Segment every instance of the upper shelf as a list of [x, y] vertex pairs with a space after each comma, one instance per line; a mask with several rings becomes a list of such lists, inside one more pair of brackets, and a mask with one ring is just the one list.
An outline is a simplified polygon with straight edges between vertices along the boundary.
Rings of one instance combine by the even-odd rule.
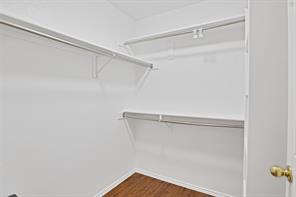
[[116, 57], [126, 61], [134, 63], [138, 65], [150, 68], [153, 68], [153, 64], [131, 56], [118, 52], [99, 46], [92, 44], [88, 42], [77, 39], [70, 36], [53, 31], [31, 23], [3, 14], [0, 13], [0, 23], [6, 25], [19, 29], [47, 38], [53, 40], [69, 45], [85, 50], [99, 54], [108, 55], [106, 56]]
[[125, 118], [144, 120], [159, 122], [178, 124], [189, 125], [201, 126], [214, 127], [235, 128], [244, 128], [244, 121], [242, 120], [224, 119], [220, 118], [198, 117], [180, 115], [164, 114], [155, 113], [137, 112], [129, 111], [126, 111], [122, 112], [122, 117]]
[[190, 34], [195, 34], [202, 33], [202, 31], [205, 31], [217, 28], [245, 22], [245, 16], [243, 15], [241, 16], [237, 16], [220, 20], [210, 22], [196, 25], [184, 28], [168, 31], [160, 33], [154, 34], [149, 35], [133, 39], [124, 42], [124, 45], [129, 45], [150, 41], [165, 38]]

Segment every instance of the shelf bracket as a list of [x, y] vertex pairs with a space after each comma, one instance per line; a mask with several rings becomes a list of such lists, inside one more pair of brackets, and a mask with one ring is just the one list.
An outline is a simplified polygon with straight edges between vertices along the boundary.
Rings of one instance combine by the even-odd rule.
[[135, 140], [136, 142], [135, 135], [133, 133], [131, 128], [127, 119], [123, 118], [123, 122], [126, 129], [128, 133], [129, 138], [132, 145], [134, 152], [136, 149], [136, 145]]
[[163, 118], [161, 114], [159, 114], [159, 122], [162, 122], [163, 120]]
[[125, 51], [130, 55], [135, 55], [133, 51], [129, 45], [128, 45], [122, 44], [124, 45], [120, 45], [120, 47], [124, 48]]
[[147, 68], [146, 72], [144, 74], [138, 82], [136, 86], [135, 91], [136, 95], [137, 95], [143, 86], [145, 82], [151, 71], [151, 70], [155, 70], [157, 68]]
[[99, 67], [99, 66], [98, 56], [95, 56], [95, 59], [93, 71], [93, 78], [97, 78], [99, 74], [103, 71], [106, 66], [110, 64], [109, 63], [116, 58], [116, 54], [114, 52], [110, 58]]

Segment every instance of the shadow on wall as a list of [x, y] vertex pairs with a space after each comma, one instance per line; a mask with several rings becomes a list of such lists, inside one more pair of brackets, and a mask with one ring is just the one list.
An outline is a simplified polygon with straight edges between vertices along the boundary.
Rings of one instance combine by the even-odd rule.
[[239, 128], [220, 128], [201, 126], [192, 126], [161, 123], [139, 120], [128, 120], [135, 142], [136, 151], [137, 155], [136, 166], [139, 169], [148, 171], [175, 179], [190, 183], [196, 186], [206, 188], [225, 193], [239, 195], [242, 191], [242, 177], [243, 155], [243, 129]]

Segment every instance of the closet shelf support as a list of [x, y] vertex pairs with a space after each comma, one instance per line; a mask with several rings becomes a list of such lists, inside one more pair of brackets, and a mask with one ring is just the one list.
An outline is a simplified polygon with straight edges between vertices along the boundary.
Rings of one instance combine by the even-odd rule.
[[95, 63], [93, 71], [93, 78], [97, 78], [99, 74], [103, 71], [105, 67], [109, 65], [112, 61], [113, 60], [116, 58], [116, 54], [112, 54], [114, 55], [111, 57], [104, 63], [99, 67], [98, 56], [95, 57]]

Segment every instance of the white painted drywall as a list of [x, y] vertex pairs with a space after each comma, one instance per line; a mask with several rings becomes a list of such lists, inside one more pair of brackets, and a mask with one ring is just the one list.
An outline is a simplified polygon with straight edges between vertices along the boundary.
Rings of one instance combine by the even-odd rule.
[[[1, 168], [3, 172], [4, 186], [2, 190], [6, 196], [14, 192], [24, 197], [39, 196], [92, 196], [133, 168], [133, 158], [131, 145], [123, 123], [117, 120], [117, 112], [123, 108], [133, 89], [138, 78], [144, 71], [137, 66], [129, 66], [119, 62], [113, 62], [100, 74], [99, 79], [92, 79], [92, 67], [94, 63], [94, 55], [77, 49], [41, 39], [31, 35], [13, 31], [1, 25], [1, 86], [1, 122], [4, 129], [1, 133], [1, 139], [3, 154], [1, 161]], [[132, 21], [105, 1], [0, 1], [0, 8], [2, 12], [81, 39], [117, 49], [117, 44], [123, 41], [132, 30]], [[99, 57], [99, 63], [105, 62], [107, 58]]]
[[[136, 44], [130, 47], [135, 54], [154, 62], [159, 69], [151, 73], [138, 93], [135, 99], [130, 102], [127, 108], [133, 111], [143, 111], [153, 113], [160, 113], [179, 114], [193, 116], [244, 119], [245, 78], [244, 41], [244, 29], [242, 25], [234, 25], [234, 26], [206, 32], [204, 38], [195, 40], [190, 35]], [[135, 136], [137, 151], [137, 168], [148, 171], [200, 187], [230, 195], [241, 196], [243, 183], [242, 171], [243, 163], [243, 129], [229, 129], [159, 124], [144, 121], [130, 120], [129, 123]], [[136, 32], [137, 36], [173, 29], [244, 14], [246, 1], [235, 2], [231, 1], [200, 1], [202, 3], [141, 20], [136, 22]]]
[[248, 135], [247, 186], [246, 192], [247, 196], [269, 196], [280, 197], [285, 196], [285, 178], [277, 179], [271, 176], [269, 170], [271, 166], [275, 165], [286, 166], [287, 132], [287, 90], [288, 76], [287, 72], [288, 66], [288, 56], [287, 7], [287, 1], [265, 1], [249, 0], [250, 30], [249, 36], [250, 70], [249, 99]]
[[94, 61], [94, 56], [85, 52], [73, 49], [69, 47], [31, 37], [22, 33], [16, 33], [12, 30], [1, 31], [1, 42], [5, 48], [3, 55], [4, 62], [1, 66], [1, 76], [3, 80], [3, 89], [1, 89], [1, 101], [3, 105], [3, 143], [4, 153], [3, 157], [4, 173], [4, 190], [6, 195], [16, 193], [22, 196], [92, 196], [121, 176], [133, 168], [133, 156], [129, 138], [122, 122], [117, 120], [117, 112], [123, 108], [132, 91], [136, 81], [137, 66], [130, 66], [114, 62], [102, 72], [99, 79], [95, 80], [91, 78]]
[[192, 185], [198, 190], [202, 188], [217, 194], [220, 193], [237, 196], [241, 196], [242, 190], [242, 164], [243, 142], [243, 129], [233, 129], [189, 126], [158, 123], [151, 123], [143, 121], [138, 121], [130, 120], [129, 123], [130, 124], [136, 140], [137, 154], [137, 168], [186, 183]]

